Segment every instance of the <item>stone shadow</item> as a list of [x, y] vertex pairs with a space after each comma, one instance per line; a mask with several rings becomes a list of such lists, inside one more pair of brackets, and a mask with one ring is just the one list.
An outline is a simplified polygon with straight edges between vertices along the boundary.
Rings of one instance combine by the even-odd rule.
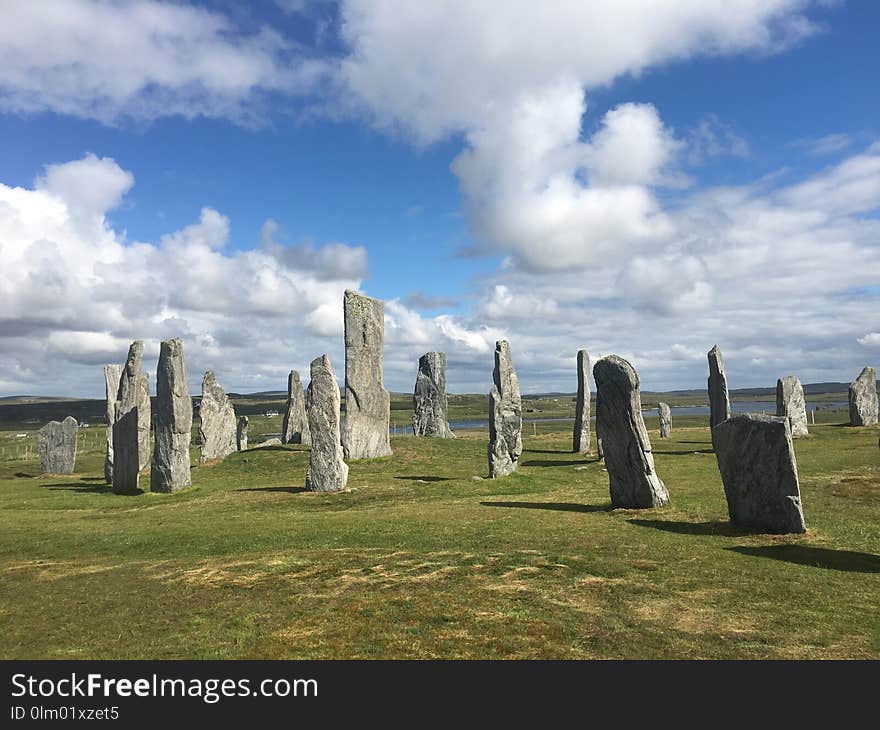
[[783, 561], [807, 566], [846, 572], [873, 573], [880, 573], [880, 556], [872, 554], [846, 550], [840, 550], [796, 544], [785, 544], [765, 546], [735, 546], [724, 549], [746, 555]]
[[449, 481], [453, 478], [440, 476], [424, 475], [420, 476], [414, 475], [402, 475], [393, 477], [398, 480], [416, 481], [433, 482]]
[[545, 450], [541, 449], [523, 449], [523, 453], [551, 454], [567, 454], [576, 453], [571, 450], [557, 450], [549, 449]]
[[[68, 483], [57, 483], [45, 485], [47, 489], [54, 490], [65, 490], [80, 493], [114, 494], [112, 486], [104, 483], [98, 484], [91, 484], [79, 482], [72, 482]], [[144, 490], [139, 488], [138, 490], [118, 495], [119, 496], [135, 496], [139, 494], [143, 494]]]
[[557, 511], [563, 511], [584, 513], [607, 512], [612, 510], [611, 505], [588, 505], [573, 503], [543, 502], [521, 502], [503, 501], [499, 502], [481, 501], [481, 506], [533, 509], [539, 509]]
[[658, 455], [684, 456], [696, 454], [713, 454], [714, 450], [710, 448], [691, 451], [662, 451], [652, 450], [652, 453]]
[[[584, 465], [588, 463], [585, 459], [580, 459], [576, 460], [533, 460], [520, 462], [520, 466], [531, 467], [552, 467], [571, 466]], [[573, 453], [571, 452], [562, 452], [565, 453]]]
[[736, 529], [729, 521], [685, 522], [681, 521], [653, 520], [633, 518], [627, 521], [631, 524], [642, 527], [646, 527], [679, 534], [696, 535], [743, 536], [751, 533]]
[[295, 487], [292, 486], [288, 487], [275, 487], [249, 488], [237, 489], [236, 492], [258, 492], [281, 493], [287, 493], [294, 494], [308, 491], [303, 487]]

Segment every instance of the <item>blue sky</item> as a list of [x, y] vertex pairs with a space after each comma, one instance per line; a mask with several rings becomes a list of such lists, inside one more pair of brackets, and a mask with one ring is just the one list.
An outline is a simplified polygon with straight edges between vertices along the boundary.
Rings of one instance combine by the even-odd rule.
[[[615, 352], [631, 359], [648, 389], [701, 387], [707, 350], [717, 341], [727, 358], [733, 386], [774, 385], [776, 377], [795, 371], [804, 381], [853, 379], [864, 364], [880, 360], [880, 324], [877, 320], [880, 103], [876, 89], [878, 7], [875, 3], [682, 2], [654, 12], [616, 10], [613, 3], [560, 3], [553, 19], [529, 3], [405, 5], [383, 2], [171, 3], [152, 0], [107, 3], [74, 0], [6, 9], [13, 21], [0, 37], [0, 244], [14, 275], [1, 282], [0, 393], [100, 395], [102, 362], [122, 360], [131, 339], [145, 339], [150, 356], [164, 337], [184, 336], [194, 384], [210, 366], [229, 390], [282, 389], [287, 373], [326, 351], [341, 365], [341, 291], [348, 285], [387, 301], [386, 382], [393, 390], [410, 390], [419, 353], [447, 350], [453, 391], [487, 390], [494, 338], [509, 337], [524, 391], [573, 390], [574, 354], [584, 346], [597, 356]], [[45, 380], [57, 362], [67, 363], [62, 379]]]

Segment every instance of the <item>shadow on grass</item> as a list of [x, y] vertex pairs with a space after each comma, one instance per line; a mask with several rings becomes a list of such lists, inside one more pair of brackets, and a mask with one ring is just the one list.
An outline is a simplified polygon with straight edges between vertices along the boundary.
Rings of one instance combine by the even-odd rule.
[[[72, 483], [59, 483], [46, 485], [46, 488], [52, 490], [65, 490], [80, 493], [113, 494], [113, 490], [112, 485], [104, 484], [91, 484], [78, 482]], [[121, 496], [134, 496], [145, 493], [143, 489], [118, 495]]]
[[584, 513], [607, 512], [613, 508], [609, 505], [588, 505], [573, 503], [541, 502], [512, 502], [508, 501], [496, 502], [480, 501], [481, 506], [532, 509], [539, 509], [557, 511], [563, 511]]
[[410, 476], [404, 475], [393, 477], [398, 480], [435, 482], [448, 481], [453, 479], [449, 477], [423, 475], [422, 476], [414, 475]]
[[18, 478], [34, 478], [39, 475], [35, 474], [30, 474], [23, 472], [18, 472], [13, 475]]
[[102, 476], [95, 476], [93, 477], [82, 477], [82, 481], [93, 482], [103, 482], [105, 478]]
[[253, 488], [246, 488], [234, 490], [238, 492], [258, 492], [281, 493], [287, 493], [294, 494], [308, 491], [303, 487], [292, 487], [275, 487]]
[[712, 448], [703, 449], [694, 451], [661, 451], [653, 450], [651, 453], [661, 455], [684, 456], [696, 454], [713, 454], [714, 450]]
[[250, 446], [247, 450], [237, 453], [241, 454], [245, 454], [249, 452], [266, 451], [287, 451], [291, 450], [282, 445], [272, 444], [264, 446], [258, 445], [251, 447]]
[[[521, 466], [532, 467], [556, 467], [571, 466], [584, 465], [588, 463], [586, 459], [580, 459], [576, 460], [533, 460], [521, 462]], [[572, 453], [570, 452], [562, 452], [565, 453]]]
[[794, 544], [759, 546], [740, 546], [724, 548], [727, 550], [750, 556], [768, 558], [808, 566], [847, 572], [880, 573], [880, 556], [860, 552], [825, 548]]
[[749, 533], [737, 529], [727, 521], [689, 522], [661, 520], [631, 519], [628, 523], [642, 527], [646, 527], [679, 534], [700, 535], [741, 536]]
[[550, 449], [546, 450], [538, 449], [523, 449], [523, 453], [553, 454], [567, 454], [576, 453], [571, 450], [556, 450]]

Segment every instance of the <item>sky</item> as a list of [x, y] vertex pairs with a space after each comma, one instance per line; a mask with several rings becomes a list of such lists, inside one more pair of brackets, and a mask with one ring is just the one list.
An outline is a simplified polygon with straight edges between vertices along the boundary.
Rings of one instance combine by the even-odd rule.
[[646, 391], [705, 387], [708, 349], [720, 345], [731, 388], [767, 386], [792, 373], [805, 382], [850, 381], [868, 364], [880, 367], [880, 95], [877, 90], [879, 4], [799, 0], [597, 0], [593, 2], [322, 0], [171, 2], [164, 0], [0, 0], [0, 364], [0, 396], [23, 394], [104, 397], [103, 363], [123, 363], [131, 340], [145, 340], [145, 367], [153, 380], [161, 340], [183, 337], [191, 393], [209, 368], [228, 392], [283, 391], [290, 368], [307, 380], [310, 360], [328, 352], [340, 381], [344, 374], [342, 296], [348, 287], [385, 300], [385, 386], [411, 392], [421, 353], [446, 351], [450, 392], [488, 392], [495, 340], [508, 338], [523, 393], [576, 390], [575, 353], [618, 354], [632, 362]]

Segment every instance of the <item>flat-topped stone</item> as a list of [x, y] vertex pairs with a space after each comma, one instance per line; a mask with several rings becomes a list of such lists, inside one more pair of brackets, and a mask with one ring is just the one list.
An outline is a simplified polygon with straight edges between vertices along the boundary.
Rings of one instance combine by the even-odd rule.
[[73, 474], [75, 465], [77, 446], [77, 420], [70, 415], [60, 422], [52, 420], [37, 431], [37, 451], [43, 474]]
[[777, 381], [776, 398], [776, 416], [788, 418], [792, 437], [808, 436], [808, 430], [804, 390], [798, 378], [793, 375], [782, 377]]

